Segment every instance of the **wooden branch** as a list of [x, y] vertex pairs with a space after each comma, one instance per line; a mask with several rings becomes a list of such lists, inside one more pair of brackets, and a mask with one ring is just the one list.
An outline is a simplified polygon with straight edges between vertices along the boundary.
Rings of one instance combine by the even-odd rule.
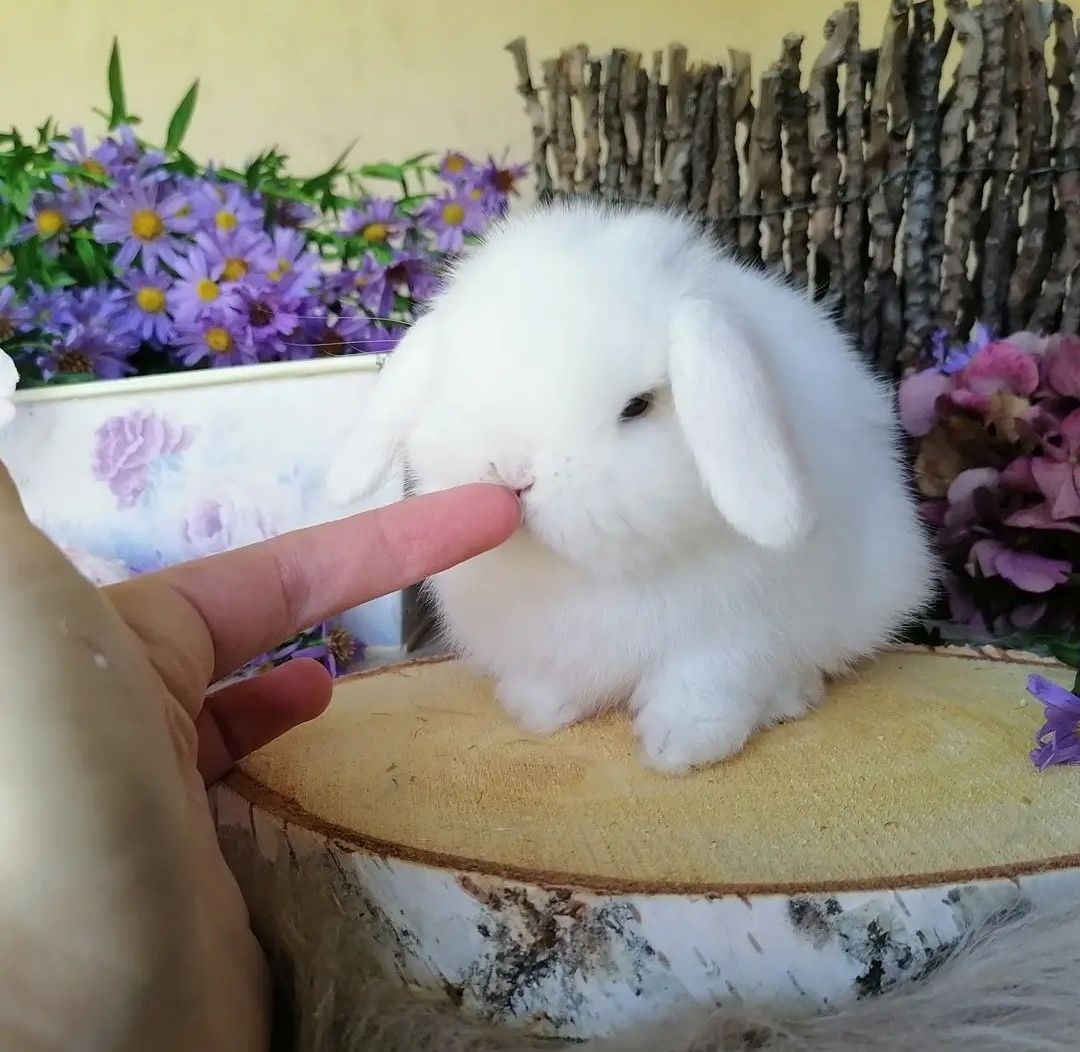
[[809, 285], [809, 246], [808, 237], [810, 213], [807, 207], [811, 199], [814, 164], [810, 148], [807, 114], [807, 96], [801, 87], [801, 66], [803, 38], [800, 34], [788, 34], [784, 39], [780, 63], [781, 89], [780, 101], [782, 122], [786, 137], [786, 157], [789, 170], [791, 203], [795, 206], [789, 217], [788, 248], [791, 279], [801, 288]]
[[[1060, 221], [1049, 229], [1048, 234], [1053, 243], [1051, 263], [1029, 324], [1034, 331], [1051, 331], [1059, 325], [1067, 284], [1077, 256], [1076, 238], [1072, 235], [1076, 225], [1077, 194], [1080, 190], [1080, 177], [1077, 172], [1059, 171], [1056, 181], [1056, 196]], [[1064, 3], [1055, 3], [1053, 13], [1056, 35], [1053, 83], [1058, 92], [1054, 152], [1054, 164], [1062, 169], [1074, 166], [1080, 157], [1080, 128], [1077, 101], [1080, 97], [1077, 64], [1080, 60], [1077, 35], [1071, 8]]]
[[932, 277], [932, 254], [940, 142], [939, 95], [943, 63], [953, 38], [955, 23], [947, 22], [941, 37], [935, 42], [934, 10], [932, 0], [917, 0], [913, 7], [913, 31], [909, 47], [910, 67], [914, 86], [913, 142], [910, 163], [913, 173], [909, 189], [904, 248], [904, 316], [905, 334], [900, 359], [901, 366], [917, 365], [928, 346], [933, 330], [933, 313], [936, 307], [937, 284]]
[[525, 37], [519, 37], [507, 44], [504, 48], [512, 55], [517, 76], [517, 93], [521, 96], [532, 131], [532, 167], [536, 180], [538, 196], [543, 199], [551, 195], [552, 189], [552, 180], [548, 162], [549, 134], [543, 106], [531, 78]]
[[560, 192], [571, 195], [576, 191], [577, 169], [578, 165], [576, 136], [574, 127], [569, 69], [570, 56], [569, 52], [564, 52], [557, 61], [555, 75], [556, 148], [558, 181]]
[[589, 61], [588, 47], [579, 45], [569, 53], [568, 69], [571, 89], [578, 100], [582, 124], [582, 136], [584, 145], [578, 189], [580, 193], [591, 195], [597, 192], [599, 184], [601, 147], [600, 124], [600, 93], [599, 89], [600, 63]]
[[864, 284], [864, 247], [865, 203], [863, 199], [865, 170], [863, 124], [865, 96], [860, 38], [860, 14], [857, 0], [850, 0], [845, 6], [849, 27], [846, 49], [846, 66], [844, 120], [845, 134], [844, 197], [847, 201], [842, 214], [841, 253], [843, 273], [844, 319], [848, 332], [857, 337], [861, 333]]
[[1051, 256], [1048, 233], [1053, 202], [1053, 175], [1037, 170], [1050, 168], [1053, 121], [1045, 53], [1051, 25], [1041, 0], [1022, 0], [1027, 44], [1027, 65], [1030, 82], [1029, 112], [1025, 113], [1021, 126], [1033, 124], [1031, 146], [1031, 166], [1038, 172], [1031, 179], [1027, 217], [1022, 231], [1019, 252], [1009, 286], [1007, 324], [1010, 331], [1019, 331], [1025, 327], [1047, 270]]
[[657, 189], [656, 178], [659, 168], [658, 147], [661, 137], [662, 121], [662, 101], [663, 97], [662, 72], [663, 52], [654, 50], [646, 93], [642, 156], [642, 177], [640, 191], [640, 199], [647, 202], [655, 198]]
[[903, 210], [904, 187], [900, 177], [907, 163], [907, 141], [912, 121], [905, 91], [905, 83], [910, 17], [910, 0], [891, 0], [870, 103], [870, 128], [866, 162], [868, 185], [878, 187], [871, 200], [869, 211], [870, 235], [870, 270], [864, 293], [862, 328], [862, 344], [868, 350], [876, 350], [879, 363], [891, 369], [902, 343], [902, 317], [894, 265], [897, 233]]
[[693, 214], [705, 214], [711, 187], [711, 176], [715, 153], [716, 84], [721, 72], [718, 67], [709, 67], [700, 72], [701, 83], [694, 120], [691, 144], [689, 210]]
[[620, 108], [621, 98], [621, 80], [624, 52], [615, 48], [608, 57], [604, 88], [603, 107], [603, 126], [607, 147], [607, 153], [601, 181], [601, 191], [604, 197], [610, 200], [618, 196], [622, 180], [625, 157], [625, 141], [624, 126]]
[[953, 204], [953, 220], [946, 245], [942, 268], [941, 307], [939, 313], [940, 325], [959, 335], [961, 323], [969, 312], [973, 291], [968, 275], [968, 263], [976, 222], [981, 210], [986, 178], [986, 168], [990, 163], [1001, 120], [1005, 66], [1005, 25], [1010, 0], [984, 0], [979, 12], [984, 42], [978, 114], [965, 165], [969, 170], [962, 178]]
[[714, 229], [721, 240], [731, 243], [737, 243], [737, 227], [735, 220], [738, 212], [740, 196], [740, 173], [736, 142], [736, 122], [735, 101], [737, 84], [734, 78], [722, 72], [716, 86], [715, 125], [717, 147], [712, 176], [712, 185], [707, 206], [707, 214], [714, 224]]
[[[1001, 121], [992, 159], [994, 169], [986, 209], [986, 235], [978, 249], [977, 283], [980, 293], [979, 319], [994, 332], [1001, 332], [1006, 319], [1009, 277], [1016, 260], [1018, 218], [1030, 165], [1036, 116], [1032, 108], [1032, 83], [1026, 20], [1019, 5], [1013, 6], [1008, 16], [1006, 42], [1006, 64]], [[970, 315], [965, 315], [962, 325], [970, 323]]]
[[838, 108], [837, 70], [845, 55], [850, 31], [850, 12], [845, 8], [828, 19], [825, 24], [825, 46], [813, 65], [809, 80], [808, 119], [810, 144], [818, 177], [815, 208], [810, 221], [810, 240], [814, 247], [814, 277], [817, 293], [822, 294], [831, 287], [833, 273], [839, 273], [840, 254], [835, 232], [841, 165], [837, 152]]
[[784, 210], [787, 204], [783, 188], [780, 104], [781, 75], [778, 67], [774, 65], [763, 74], [760, 83], [758, 103], [751, 131], [750, 148], [750, 174], [748, 186], [756, 183], [764, 216], [763, 221], [754, 220], [754, 234], [758, 237], [763, 233], [763, 243], [760, 247], [762, 261], [768, 268], [781, 268], [784, 260]]
[[623, 178], [619, 196], [632, 200], [638, 199], [641, 191], [644, 135], [646, 75], [642, 69], [640, 52], [629, 51], [624, 53], [621, 81], [621, 109], [626, 152]]
[[667, 117], [663, 132], [665, 146], [658, 197], [659, 202], [664, 205], [676, 202], [686, 184], [686, 170], [689, 162], [690, 144], [692, 129], [687, 124], [687, 95], [689, 84], [686, 68], [687, 48], [678, 44], [672, 44], [668, 53]]

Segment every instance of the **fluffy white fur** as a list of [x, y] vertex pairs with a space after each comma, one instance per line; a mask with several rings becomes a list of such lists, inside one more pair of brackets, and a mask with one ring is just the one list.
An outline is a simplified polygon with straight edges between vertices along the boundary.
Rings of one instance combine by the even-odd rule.
[[[647, 763], [673, 773], [734, 754], [760, 728], [802, 715], [823, 697], [823, 680], [884, 643], [929, 594], [933, 563], [898, 459], [898, 437], [890, 394], [870, 373], [824, 311], [784, 284], [727, 261], [689, 221], [657, 210], [629, 210], [578, 202], [543, 208], [504, 223], [461, 263], [433, 305], [389, 358], [360, 429], [330, 478], [341, 498], [367, 493], [402, 452], [420, 493], [485, 480], [524, 490], [525, 526], [505, 546], [437, 577], [433, 583], [449, 635], [468, 663], [495, 679], [501, 704], [529, 731], [545, 735], [609, 706], [628, 702]], [[655, 400], [650, 411], [637, 419], [619, 420], [627, 401], [646, 392]]]

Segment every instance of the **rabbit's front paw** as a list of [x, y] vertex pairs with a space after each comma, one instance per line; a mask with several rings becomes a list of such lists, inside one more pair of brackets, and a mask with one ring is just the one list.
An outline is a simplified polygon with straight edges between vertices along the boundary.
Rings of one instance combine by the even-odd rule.
[[580, 719], [582, 714], [576, 700], [551, 684], [540, 681], [522, 679], [508, 680], [499, 681], [496, 693], [500, 703], [509, 716], [527, 733], [540, 737], [547, 737]]

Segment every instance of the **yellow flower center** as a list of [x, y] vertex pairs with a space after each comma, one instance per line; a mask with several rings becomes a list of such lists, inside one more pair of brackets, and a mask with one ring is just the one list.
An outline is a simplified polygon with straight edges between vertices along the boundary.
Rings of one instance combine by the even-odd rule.
[[368, 242], [379, 243], [386, 240], [389, 234], [389, 228], [385, 223], [379, 222], [374, 222], [364, 227], [361, 232], [361, 236]]
[[36, 215], [35, 226], [38, 234], [42, 237], [47, 238], [56, 235], [65, 225], [64, 215], [58, 209], [44, 209]]
[[268, 276], [271, 280], [276, 282], [281, 280], [291, 269], [291, 265], [286, 259], [279, 259], [277, 267], [269, 272]]
[[224, 279], [228, 281], [237, 281], [243, 278], [248, 272], [249, 268], [247, 263], [244, 259], [236, 257], [228, 257], [224, 265], [223, 272]]
[[154, 314], [164, 312], [166, 301], [165, 293], [160, 289], [152, 286], [148, 286], [138, 290], [135, 297], [138, 307], [145, 312]]
[[217, 212], [215, 216], [215, 223], [218, 229], [225, 231], [232, 231], [237, 225], [237, 219], [234, 213], [226, 209], [222, 209]]
[[465, 210], [463, 206], [455, 202], [445, 204], [442, 210], [442, 217], [444, 222], [449, 226], [458, 226], [462, 224], [465, 216]]
[[161, 237], [164, 232], [164, 222], [159, 214], [151, 209], [138, 209], [133, 214], [131, 220], [131, 230], [133, 235], [141, 241], [151, 241]]
[[467, 162], [463, 155], [457, 154], [451, 154], [446, 158], [445, 165], [446, 170], [450, 172], [457, 173], [464, 171]]
[[216, 354], [225, 354], [229, 352], [234, 344], [230, 333], [224, 328], [215, 326], [208, 329], [205, 335], [205, 340], [206, 344], [211, 351]]
[[200, 280], [196, 286], [196, 293], [199, 299], [205, 302], [211, 302], [217, 299], [219, 295], [219, 289], [217, 283], [207, 278]]
[[107, 172], [103, 164], [95, 159], [91, 158], [87, 158], [81, 163], [81, 168], [89, 174], [98, 178], [106, 178]]
[[480, 200], [482, 196], [482, 190], [478, 188], [474, 188], [469, 191], [469, 197], [474, 200]]
[[335, 627], [330, 634], [328, 644], [328, 649], [340, 665], [347, 665], [354, 655], [356, 650], [355, 640], [345, 630]]

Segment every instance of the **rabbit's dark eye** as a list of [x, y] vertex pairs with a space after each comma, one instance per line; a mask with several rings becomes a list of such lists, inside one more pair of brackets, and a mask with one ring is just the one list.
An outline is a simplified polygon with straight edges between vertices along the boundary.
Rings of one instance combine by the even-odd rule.
[[639, 417], [645, 414], [651, 407], [653, 403], [653, 397], [649, 394], [643, 394], [630, 399], [624, 407], [620, 415], [620, 420], [625, 421]]

